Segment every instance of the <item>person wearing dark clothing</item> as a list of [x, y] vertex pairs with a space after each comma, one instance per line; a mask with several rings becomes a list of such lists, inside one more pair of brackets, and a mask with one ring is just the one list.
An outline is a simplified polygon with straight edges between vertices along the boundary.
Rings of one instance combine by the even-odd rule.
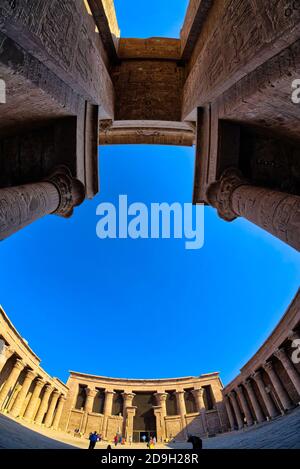
[[89, 437], [90, 444], [89, 445], [89, 449], [94, 449], [98, 440], [98, 436], [97, 432], [93, 432], [95, 433], [91, 433]]
[[189, 435], [187, 442], [192, 443], [192, 445], [194, 450], [202, 450], [202, 439], [196, 436]]

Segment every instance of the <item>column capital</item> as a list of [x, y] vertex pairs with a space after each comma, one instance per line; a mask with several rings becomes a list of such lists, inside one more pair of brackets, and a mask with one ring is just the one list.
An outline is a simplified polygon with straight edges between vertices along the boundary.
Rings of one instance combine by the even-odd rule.
[[13, 366], [14, 369], [23, 370], [26, 365], [23, 361], [22, 359], [17, 359], [14, 365]]
[[26, 374], [25, 379], [29, 379], [34, 380], [37, 375], [36, 374], [33, 370], [28, 369], [27, 371], [26, 369]]
[[86, 396], [89, 397], [94, 398], [96, 396], [98, 391], [95, 389], [94, 389], [87, 387], [85, 391], [86, 392]]
[[267, 373], [270, 372], [274, 371], [273, 367], [273, 363], [269, 361], [270, 362], [265, 362], [262, 366], [262, 367]]
[[45, 387], [45, 394], [50, 394], [53, 390], [53, 386], [52, 388], [51, 384], [46, 384]]
[[167, 400], [168, 394], [169, 393], [163, 392], [158, 392], [154, 394], [158, 401], [159, 400], [161, 402], [165, 402]]
[[261, 370], [258, 370], [254, 372], [251, 376], [255, 381], [260, 381], [258, 382], [262, 381], [262, 374]]
[[122, 395], [124, 398], [128, 398], [133, 399], [136, 395], [135, 393], [129, 392], [123, 392]]
[[36, 389], [37, 388], [41, 388], [46, 384], [44, 380], [42, 378], [38, 377], [35, 382]]
[[105, 389], [104, 393], [105, 391], [105, 394], [109, 394], [107, 395], [111, 394], [114, 395], [115, 393], [115, 391], [109, 389]]
[[223, 219], [227, 221], [232, 221], [239, 216], [233, 210], [231, 202], [231, 197], [234, 191], [240, 186], [248, 184], [247, 180], [243, 176], [241, 172], [236, 168], [229, 168], [224, 171], [219, 180], [213, 183], [208, 187], [206, 195], [208, 201], [210, 205], [217, 209], [219, 216]]
[[280, 360], [285, 360], [287, 359], [287, 355], [285, 350], [283, 348], [279, 348], [275, 350], [274, 355], [274, 356]]
[[180, 395], [184, 395], [185, 393], [185, 391], [183, 390], [179, 390], [175, 391], [175, 394]]
[[58, 396], [59, 397], [61, 393], [59, 393], [61, 392], [56, 389], [54, 389], [53, 394], [53, 396], [56, 396], [54, 397]]
[[85, 197], [85, 189], [83, 184], [78, 180], [73, 177], [68, 167], [62, 166], [58, 166], [50, 176], [46, 178], [46, 182], [52, 183], [56, 188], [59, 193], [60, 197], [60, 202], [58, 208], [54, 211], [55, 214], [63, 217], [68, 218], [73, 214], [73, 209], [84, 201]]
[[228, 394], [229, 397], [232, 398], [236, 398], [236, 394], [235, 390], [231, 390]]
[[200, 387], [201, 388], [196, 388], [192, 390], [191, 391], [193, 395], [196, 395], [202, 397], [204, 393], [204, 388]]

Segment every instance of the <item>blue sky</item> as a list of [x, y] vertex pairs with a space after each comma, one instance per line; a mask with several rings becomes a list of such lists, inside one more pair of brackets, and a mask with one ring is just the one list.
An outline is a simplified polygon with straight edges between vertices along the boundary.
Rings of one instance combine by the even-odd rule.
[[[205, 208], [205, 247], [198, 251], [186, 251], [183, 240], [100, 240], [96, 237], [96, 207], [101, 202], [117, 202], [119, 194], [127, 194], [130, 202], [190, 202], [192, 197], [194, 162], [194, 150], [187, 148], [140, 146], [117, 146], [100, 148], [101, 193], [92, 201], [86, 201], [69, 220], [49, 216], [33, 224], [2, 243], [0, 247], [1, 280], [0, 285], [0, 302], [19, 331], [41, 358], [43, 367], [51, 374], [67, 380], [69, 370], [119, 377], [153, 378], [184, 376], [219, 371], [225, 383], [234, 377], [245, 362], [258, 348], [277, 323], [295, 294], [300, 282], [299, 255], [291, 248], [244, 220], [227, 223], [219, 219], [212, 208]], [[117, 5], [123, 36], [156, 35], [175, 31], [183, 16], [182, 0], [170, 3], [162, 0], [155, 2], [159, 12], [154, 22], [148, 1], [118, 0]], [[138, 5], [141, 10], [133, 15], [131, 8]]]

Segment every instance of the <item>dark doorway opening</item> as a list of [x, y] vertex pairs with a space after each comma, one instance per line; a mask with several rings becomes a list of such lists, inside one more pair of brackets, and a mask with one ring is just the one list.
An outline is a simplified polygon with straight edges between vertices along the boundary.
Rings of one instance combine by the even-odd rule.
[[134, 431], [133, 436], [133, 442], [136, 443], [145, 443], [145, 444], [150, 441], [151, 438], [157, 438], [156, 432], [144, 431]]

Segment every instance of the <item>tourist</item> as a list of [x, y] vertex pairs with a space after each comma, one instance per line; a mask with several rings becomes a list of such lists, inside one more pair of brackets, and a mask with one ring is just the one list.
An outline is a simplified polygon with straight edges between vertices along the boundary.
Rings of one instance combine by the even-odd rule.
[[115, 446], [117, 446], [119, 441], [119, 438], [117, 434], [116, 434], [114, 438], [114, 442]]
[[202, 450], [202, 439], [200, 437], [189, 435], [188, 438], [187, 442], [192, 443], [193, 449], [196, 450]]
[[98, 440], [98, 435], [96, 431], [95, 432], [90, 434], [89, 439], [90, 443], [89, 444], [89, 449], [94, 449]]
[[112, 448], [110, 444], [107, 446], [107, 450], [109, 451], [113, 449]]
[[154, 447], [156, 445], [157, 441], [156, 437], [154, 436], [152, 440], [153, 440]]
[[144, 433], [142, 436], [143, 443], [147, 442], [146, 441], [146, 436]]

